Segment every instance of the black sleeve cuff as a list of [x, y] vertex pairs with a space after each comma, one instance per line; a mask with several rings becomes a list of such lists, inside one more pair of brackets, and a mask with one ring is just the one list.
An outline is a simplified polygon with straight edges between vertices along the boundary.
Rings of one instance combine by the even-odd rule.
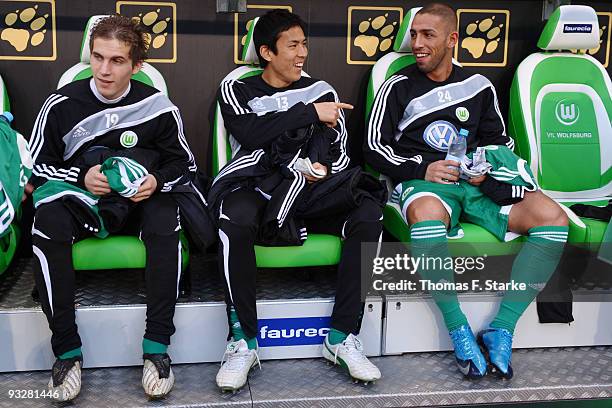
[[426, 175], [427, 169], [430, 163], [431, 162], [421, 162], [414, 170], [414, 178], [424, 180]]
[[148, 173], [150, 174], [154, 177], [155, 177], [157, 183], [156, 187], [155, 192], [160, 192], [164, 185], [164, 183], [161, 176], [159, 172], [155, 171]]
[[78, 166], [80, 169], [79, 174], [77, 178], [77, 180], [74, 184], [84, 190], [87, 190], [84, 179], [86, 175], [90, 168], [91, 167], [82, 166]]
[[305, 105], [306, 107], [306, 112], [307, 116], [310, 121], [310, 123], [315, 123], [319, 122], [319, 119], [318, 114], [314, 105], [314, 103], [309, 103]]
[[524, 189], [520, 186], [515, 186], [495, 180], [492, 176], [487, 176], [480, 186], [482, 192], [498, 205], [502, 206], [514, 204], [519, 202], [523, 199], [524, 193]]

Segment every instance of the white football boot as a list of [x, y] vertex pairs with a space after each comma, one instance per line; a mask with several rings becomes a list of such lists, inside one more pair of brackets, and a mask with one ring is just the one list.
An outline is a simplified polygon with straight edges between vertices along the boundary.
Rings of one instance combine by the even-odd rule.
[[54, 364], [52, 370], [52, 376], [48, 384], [49, 391], [51, 392], [52, 397], [55, 401], [62, 402], [71, 401], [77, 397], [81, 389], [81, 378], [82, 356], [80, 356], [67, 359], [57, 359]]
[[216, 379], [217, 386], [223, 391], [236, 391], [243, 387], [246, 383], [248, 374], [253, 367], [257, 365], [261, 368], [257, 350], [253, 350], [249, 349], [246, 341], [243, 339], [232, 342], [228, 344], [222, 360], [222, 364], [217, 374]]
[[349, 372], [349, 375], [355, 380], [361, 381], [365, 383], [373, 382], [381, 378], [381, 373], [377, 367], [366, 358], [361, 342], [354, 334], [349, 334], [342, 343], [331, 345], [328, 340], [328, 336], [326, 336], [322, 351], [323, 357], [334, 364], [338, 364]]
[[143, 368], [142, 385], [146, 395], [152, 399], [157, 399], [162, 398], [169, 394], [173, 387], [175, 379], [171, 366], [170, 367], [171, 360], [167, 353], [161, 354], [143, 354], [144, 365]]

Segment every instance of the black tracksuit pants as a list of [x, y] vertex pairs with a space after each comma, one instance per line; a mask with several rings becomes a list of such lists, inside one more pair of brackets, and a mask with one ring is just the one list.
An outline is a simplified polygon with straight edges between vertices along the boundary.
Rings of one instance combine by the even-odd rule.
[[[254, 248], [259, 224], [268, 201], [259, 193], [253, 190], [239, 189], [229, 194], [222, 202], [220, 216], [219, 268], [224, 275], [226, 302], [236, 310], [242, 329], [247, 337], [252, 338], [257, 336], [256, 285], [256, 261]], [[361, 242], [379, 242], [382, 230], [382, 211], [379, 205], [369, 199], [363, 201], [362, 205], [343, 215], [336, 214], [332, 216], [321, 214], [319, 218], [305, 219], [308, 232], [329, 234], [340, 236], [344, 239], [342, 254], [338, 269], [337, 287], [331, 323], [331, 327], [346, 333], [358, 334], [363, 307], [360, 297], [361, 293]]]
[[[36, 211], [33, 229], [34, 274], [43, 309], [52, 332], [51, 344], [54, 354], [58, 356], [82, 345], [75, 320], [75, 274], [72, 262], [72, 243], [92, 235], [84, 226], [80, 225], [60, 200], [39, 206]], [[173, 319], [178, 290], [181, 262], [179, 235], [180, 225], [177, 204], [168, 194], [157, 193], [136, 205], [130, 216], [125, 232], [138, 234], [146, 247], [146, 265], [145, 273], [147, 304], [145, 338], [164, 344], [169, 345], [171, 336], [175, 331]]]

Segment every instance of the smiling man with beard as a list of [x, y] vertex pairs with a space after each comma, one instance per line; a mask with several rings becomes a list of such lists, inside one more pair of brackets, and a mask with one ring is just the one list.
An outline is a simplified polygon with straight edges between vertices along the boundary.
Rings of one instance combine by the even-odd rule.
[[[416, 63], [403, 68], [387, 79], [376, 95], [368, 125], [368, 133], [364, 146], [365, 159], [377, 170], [390, 177], [396, 187], [392, 199], [400, 206], [402, 214], [410, 228], [412, 256], [448, 258], [447, 238], [460, 230], [459, 219], [479, 225], [503, 242], [507, 231], [529, 236], [513, 265], [511, 281], [526, 284], [526, 290], [506, 292], [497, 315], [486, 330], [479, 334], [478, 340], [486, 351], [492, 370], [503, 378], [511, 378], [513, 374], [511, 363], [513, 333], [518, 319], [548, 280], [555, 269], [567, 239], [568, 219], [560, 206], [542, 193], [531, 176], [530, 182], [534, 187], [530, 189], [497, 180], [490, 173], [467, 180], [459, 179], [459, 163], [445, 159], [450, 143], [459, 133], [459, 129], [468, 130], [467, 152], [474, 152], [477, 147], [487, 147], [486, 156], [499, 157], [508, 176], [530, 177], [520, 158], [512, 153], [514, 142], [507, 134], [499, 108], [495, 89], [489, 80], [480, 74], [473, 74], [452, 62], [452, 54], [458, 40], [456, 13], [448, 5], [432, 3], [418, 11], [409, 30]], [[459, 369], [467, 378], [482, 378], [487, 372], [487, 362], [459, 305], [456, 291], [450, 290], [430, 291], [441, 312], [453, 343]], [[454, 282], [453, 269], [444, 267], [418, 271], [423, 279], [437, 283]]]

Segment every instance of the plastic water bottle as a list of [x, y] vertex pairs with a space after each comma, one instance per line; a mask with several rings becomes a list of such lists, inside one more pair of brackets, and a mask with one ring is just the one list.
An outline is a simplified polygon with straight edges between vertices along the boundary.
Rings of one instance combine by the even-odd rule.
[[14, 117], [13, 116], [10, 112], [7, 111], [0, 114], [0, 119], [5, 121], [10, 124], [13, 120]]
[[[468, 130], [461, 128], [459, 133], [451, 142], [448, 149], [446, 160], [451, 160], [456, 161], [461, 164], [466, 153], [467, 147], [467, 142]], [[449, 166], [450, 168], [454, 168], [454, 166]]]

